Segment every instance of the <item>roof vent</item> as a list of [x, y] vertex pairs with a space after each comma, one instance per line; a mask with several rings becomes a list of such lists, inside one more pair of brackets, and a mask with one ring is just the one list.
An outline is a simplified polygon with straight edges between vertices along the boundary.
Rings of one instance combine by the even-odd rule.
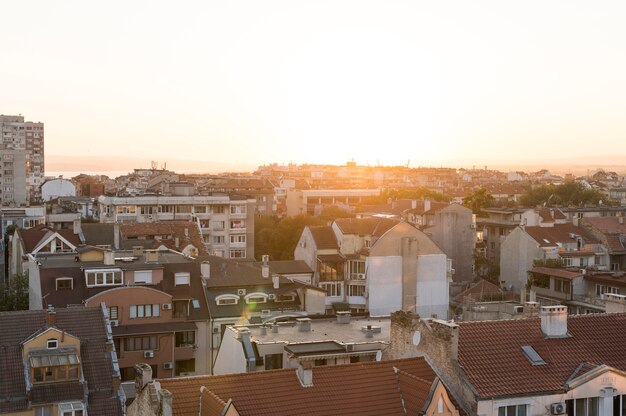
[[336, 312], [337, 322], [339, 324], [349, 324], [351, 320], [351, 313], [348, 311], [338, 311]]
[[297, 321], [299, 327], [299, 331], [302, 332], [310, 332], [311, 330], [311, 319], [309, 318], [299, 318], [295, 321]]

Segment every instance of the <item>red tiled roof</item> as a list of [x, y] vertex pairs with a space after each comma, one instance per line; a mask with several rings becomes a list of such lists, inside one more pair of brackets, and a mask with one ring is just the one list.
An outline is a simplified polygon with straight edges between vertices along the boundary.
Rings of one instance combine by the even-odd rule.
[[344, 234], [371, 235], [376, 236], [380, 236], [400, 222], [398, 220], [382, 218], [339, 218], [335, 220], [335, 222]]
[[56, 230], [43, 225], [39, 225], [29, 229], [18, 229], [18, 232], [24, 244], [25, 253], [31, 253], [42, 241], [50, 236], [55, 232], [72, 244], [77, 247], [81, 244], [80, 237], [70, 229], [64, 229]]
[[[169, 390], [173, 396], [173, 415], [197, 414], [199, 401], [200, 387], [204, 386], [224, 402], [230, 399], [241, 416], [252, 415], [258, 416], [305, 415], [404, 415], [398, 385], [398, 377], [392, 367], [400, 369], [409, 376], [421, 378], [428, 383], [409, 382], [403, 375], [403, 388], [408, 389], [412, 386], [423, 386], [427, 396], [431, 385], [436, 375], [424, 358], [419, 357], [409, 359], [360, 363], [344, 365], [313, 367], [313, 387], [303, 387], [298, 380], [295, 369], [288, 369], [215, 376], [203, 376], [160, 380], [162, 388]], [[423, 397], [422, 389], [410, 393]]]
[[531, 273], [540, 274], [544, 275], [557, 277], [566, 279], [571, 280], [582, 275], [580, 272], [574, 272], [562, 269], [543, 267], [533, 267], [530, 271]]
[[[191, 244], [198, 249], [199, 255], [207, 255], [207, 253], [199, 230], [197, 224], [189, 221], [163, 221], [161, 222], [120, 224], [120, 234], [124, 239], [137, 238], [154, 238], [154, 236], [171, 236], [171, 238], [162, 239], [157, 243], [155, 243], [156, 248], [162, 244], [174, 250], [181, 251], [189, 244]], [[175, 237], [178, 237], [179, 244], [176, 248]]]
[[583, 220], [599, 230], [604, 233], [619, 233], [626, 234], [626, 221], [622, 221], [625, 223], [619, 224], [619, 217], [613, 217], [610, 216], [606, 217], [596, 217], [586, 218]]
[[429, 381], [408, 373], [399, 369], [397, 372], [398, 385], [403, 401], [404, 406], [408, 415], [418, 415], [429, 399], [431, 389], [438, 380], [433, 381]]
[[[565, 338], [547, 339], [542, 332], [539, 319], [531, 319], [459, 323], [459, 363], [479, 397], [485, 398], [562, 391], [565, 383], [581, 364], [587, 362], [603, 364], [622, 370], [626, 370], [626, 355], [623, 350], [626, 343], [626, 314], [591, 314], [568, 316], [568, 333], [572, 336]], [[520, 348], [526, 345], [532, 346], [547, 364], [533, 366], [525, 356]]]
[[585, 230], [570, 223], [566, 223], [564, 224], [556, 224], [552, 227], [529, 226], [525, 227], [525, 231], [534, 239], [538, 242], [541, 247], [552, 247], [557, 245], [556, 242], [567, 243], [576, 242], [576, 239], [571, 237], [570, 234], [577, 234], [584, 238], [587, 243], [597, 243], [597, 240]]
[[318, 250], [323, 249], [339, 249], [339, 248], [334, 232], [330, 226], [320, 226], [318, 227], [311, 227], [309, 228]]
[[467, 289], [455, 296], [454, 300], [459, 303], [463, 302], [465, 298], [471, 298], [476, 301], [480, 301], [483, 297], [483, 295], [492, 294], [502, 294], [503, 290], [498, 286], [494, 284], [483, 279], [480, 280], [480, 281], [472, 285]]

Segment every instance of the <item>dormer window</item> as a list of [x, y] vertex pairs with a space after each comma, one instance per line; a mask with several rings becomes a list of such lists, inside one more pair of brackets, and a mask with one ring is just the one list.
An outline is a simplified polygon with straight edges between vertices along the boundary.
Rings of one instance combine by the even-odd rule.
[[240, 298], [239, 296], [230, 294], [225, 294], [227, 295], [221, 295], [215, 298], [217, 306], [218, 305], [236, 305], [238, 302]]
[[58, 347], [58, 341], [56, 338], [52, 338], [47, 340], [47, 349], [57, 349]]
[[115, 286], [119, 286], [123, 284], [123, 278], [121, 269], [102, 269], [98, 270], [85, 270], [86, 283], [87, 287]]
[[268, 295], [264, 293], [258, 292], [254, 292], [256, 293], [251, 293], [245, 296], [245, 300], [247, 304], [256, 303], [266, 303], [267, 301]]
[[[34, 384], [41, 383], [63, 382], [71, 380], [78, 380], [80, 377], [80, 363], [75, 347], [58, 347], [52, 350], [49, 349], [31, 350], [29, 357], [29, 362], [31, 373], [31, 379]], [[51, 339], [47, 341], [50, 343]]]
[[69, 277], [62, 277], [56, 279], [56, 289], [57, 291], [62, 290], [73, 290], [73, 278]]
[[183, 285], [190, 285], [190, 273], [188, 272], [178, 272], [180, 273], [175, 273], [175, 284], [176, 286]]

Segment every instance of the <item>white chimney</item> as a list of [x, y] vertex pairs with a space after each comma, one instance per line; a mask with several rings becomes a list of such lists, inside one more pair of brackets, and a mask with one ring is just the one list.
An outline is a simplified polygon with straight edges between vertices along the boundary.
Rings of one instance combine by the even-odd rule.
[[132, 248], [133, 252], [133, 256], [138, 257], [143, 255], [143, 246], [133, 246]]
[[120, 230], [119, 223], [115, 222], [117, 223], [114, 223], [114, 249], [119, 249], [120, 247]]
[[624, 218], [623, 216], [619, 216], [618, 219], [619, 224], [622, 224], [623, 226], [624, 222]]
[[206, 280], [208, 280], [210, 277], [210, 263], [207, 261], [203, 261], [201, 264], [201, 277]]
[[349, 324], [351, 320], [351, 313], [348, 311], [337, 311], [336, 313], [337, 323], [340, 324]]
[[424, 202], [424, 210], [425, 212], [430, 211], [431, 207], [431, 203], [430, 199], [425, 199]]
[[567, 331], [567, 306], [558, 305], [556, 306], [545, 306], [541, 307], [540, 315], [541, 319], [541, 328], [546, 338], [563, 338], [568, 336]]
[[114, 252], [111, 250], [106, 250], [104, 253], [104, 265], [114, 265], [115, 263]]
[[311, 319], [309, 318], [299, 318], [296, 320], [299, 327], [299, 331], [302, 332], [310, 332], [311, 330]]
[[273, 288], [275, 289], [279, 289], [280, 283], [280, 276], [276, 274], [272, 275]]
[[309, 361], [302, 360], [304, 361], [300, 361], [296, 373], [297, 377], [303, 387], [312, 387], [313, 385], [312, 363]]
[[262, 255], [262, 277], [267, 279], [268, 277], [269, 279], [269, 255]]
[[81, 219], [79, 218], [73, 220], [73, 234], [78, 235], [82, 233]]
[[411, 200], [411, 209], [416, 209], [417, 207], [417, 200]]

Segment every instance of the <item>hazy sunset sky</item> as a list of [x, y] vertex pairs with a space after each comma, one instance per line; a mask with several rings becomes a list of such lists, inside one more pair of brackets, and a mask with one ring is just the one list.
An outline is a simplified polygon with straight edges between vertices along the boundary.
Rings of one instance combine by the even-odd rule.
[[0, 114], [22, 114], [29, 120], [46, 122], [46, 153], [52, 155], [94, 155], [209, 160], [249, 165], [277, 162], [343, 163], [352, 158], [360, 164], [432, 164], [454, 159], [527, 160], [536, 158], [626, 154], [626, 1], [366, 1], [165, 1], [45, 1], [3, 1], [0, 10]]

